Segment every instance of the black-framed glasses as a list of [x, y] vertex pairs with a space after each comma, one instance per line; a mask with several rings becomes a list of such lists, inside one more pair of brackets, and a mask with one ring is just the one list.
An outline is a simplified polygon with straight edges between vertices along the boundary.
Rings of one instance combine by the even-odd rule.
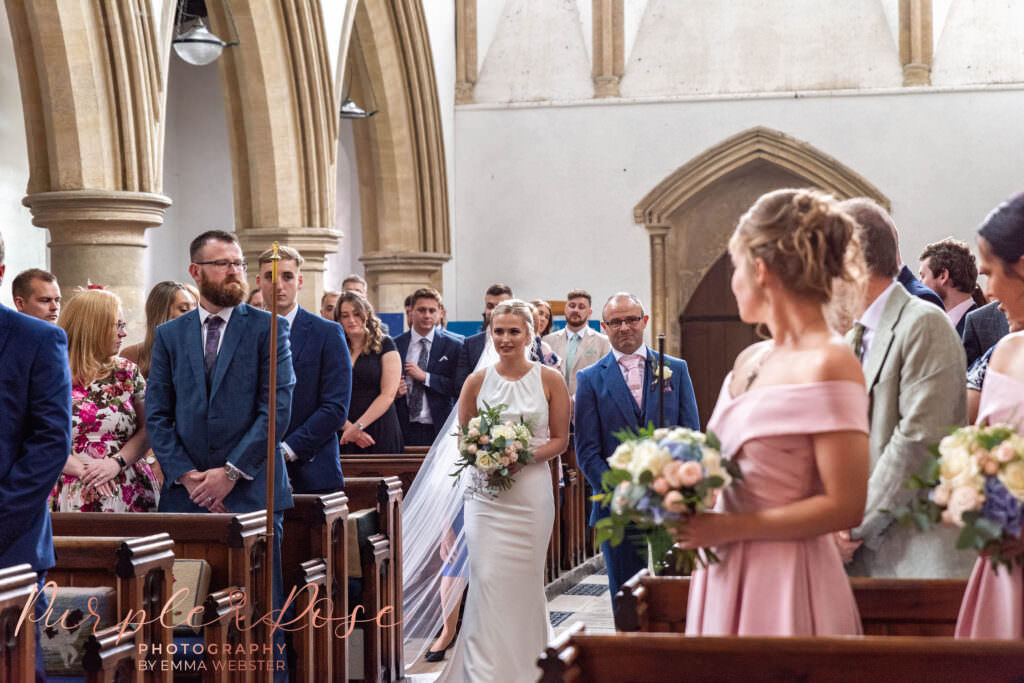
[[226, 271], [232, 268], [245, 272], [248, 266], [246, 262], [242, 261], [214, 260], [216, 261], [194, 262], [197, 265], [206, 265], [213, 266], [221, 270]]
[[631, 316], [619, 319], [605, 320], [603, 324], [612, 329], [617, 329], [626, 326], [635, 326], [643, 321], [643, 317]]

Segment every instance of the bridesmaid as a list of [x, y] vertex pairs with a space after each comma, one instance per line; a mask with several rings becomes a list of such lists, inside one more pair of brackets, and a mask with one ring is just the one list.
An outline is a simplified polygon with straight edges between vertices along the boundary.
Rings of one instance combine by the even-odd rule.
[[834, 280], [856, 281], [862, 261], [852, 218], [839, 210], [835, 199], [818, 191], [785, 189], [763, 195], [741, 219], [728, 245], [735, 270], [731, 282], [743, 322], [765, 324], [773, 339], [750, 346], [740, 354], [725, 381], [708, 428], [721, 439], [723, 455], [736, 460], [746, 479], [723, 492], [712, 511], [691, 517], [678, 531], [678, 542], [686, 548], [714, 547], [722, 562], [693, 574], [687, 614], [688, 635], [798, 636], [860, 634], [862, 625], [832, 532], [858, 526], [864, 510], [869, 470], [868, 401], [860, 364], [840, 337], [830, 330], [822, 311], [832, 297]]
[[[999, 206], [988, 216], [979, 230], [978, 245], [980, 273], [987, 276], [985, 295], [1000, 301], [1013, 327], [1024, 321], [1024, 193]], [[1021, 565], [1015, 564], [1011, 571], [1002, 566], [995, 573], [985, 557], [980, 557], [976, 563], [967, 587], [955, 630], [956, 637], [1016, 639], [1024, 638], [1024, 584]], [[1015, 332], [1000, 340], [991, 356], [981, 393], [978, 423], [1009, 423], [1024, 432], [1024, 332]], [[1006, 542], [1004, 550], [1007, 554], [1024, 553], [1024, 540]]]

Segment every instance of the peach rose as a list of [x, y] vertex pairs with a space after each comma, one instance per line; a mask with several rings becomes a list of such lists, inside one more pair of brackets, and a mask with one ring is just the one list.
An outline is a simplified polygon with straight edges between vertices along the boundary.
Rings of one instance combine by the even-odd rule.
[[665, 496], [662, 504], [665, 509], [671, 512], [679, 513], [686, 511], [686, 506], [682, 494], [674, 490], [668, 492]]
[[1008, 441], [1004, 441], [995, 448], [992, 452], [993, 457], [1001, 463], [1007, 463], [1014, 459], [1016, 453], [1014, 448]]
[[682, 464], [679, 472], [679, 476], [683, 486], [690, 487], [700, 482], [703, 477], [703, 470], [699, 463], [693, 461], [689, 461]]
[[664, 466], [662, 470], [662, 476], [666, 479], [669, 486], [673, 488], [677, 488], [683, 485], [681, 475], [681, 471], [683, 464], [681, 461], [673, 460]]
[[663, 477], [659, 477], [653, 481], [652, 487], [655, 492], [662, 496], [666, 495], [670, 489], [668, 481]]

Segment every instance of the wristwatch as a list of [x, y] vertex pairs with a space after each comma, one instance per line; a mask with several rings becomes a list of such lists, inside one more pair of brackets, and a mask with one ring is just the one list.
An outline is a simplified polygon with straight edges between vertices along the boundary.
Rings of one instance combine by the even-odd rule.
[[151, 453], [144, 458], [144, 461], [148, 464], [152, 465], [157, 463], [157, 459], [156, 456]]
[[355, 425], [360, 431], [363, 431], [364, 429], [364, 425], [360, 422], [356, 422]]
[[236, 481], [241, 478], [241, 471], [234, 466], [230, 463], [226, 463], [224, 468], [226, 477], [229, 481]]

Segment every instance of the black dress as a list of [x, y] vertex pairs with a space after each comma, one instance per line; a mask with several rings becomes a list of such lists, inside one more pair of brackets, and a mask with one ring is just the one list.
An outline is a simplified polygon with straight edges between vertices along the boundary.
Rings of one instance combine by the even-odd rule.
[[[351, 422], [357, 421], [380, 394], [383, 354], [397, 350], [391, 337], [384, 337], [382, 341], [382, 349], [380, 353], [362, 353], [357, 359], [352, 370], [352, 391], [348, 417]], [[341, 454], [357, 454], [380, 453], [393, 454], [402, 453], [403, 443], [401, 428], [393, 401], [384, 414], [372, 423], [366, 426], [364, 431], [377, 442], [364, 450], [354, 443], [348, 443], [341, 446]]]

